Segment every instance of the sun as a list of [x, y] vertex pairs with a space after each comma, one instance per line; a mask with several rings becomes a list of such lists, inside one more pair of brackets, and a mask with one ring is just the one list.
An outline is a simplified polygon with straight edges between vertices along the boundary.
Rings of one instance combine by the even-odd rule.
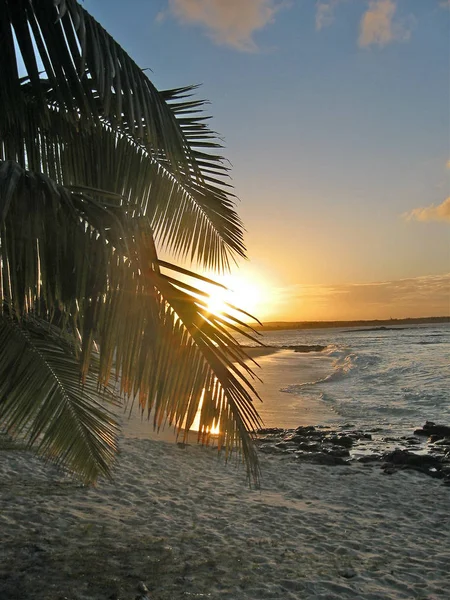
[[228, 289], [226, 289], [216, 286], [209, 287], [207, 291], [210, 294], [206, 301], [208, 311], [214, 314], [236, 313], [227, 305], [231, 305], [256, 317], [261, 310], [265, 295], [262, 284], [255, 278], [245, 277], [238, 275], [227, 275], [220, 278], [220, 283]]

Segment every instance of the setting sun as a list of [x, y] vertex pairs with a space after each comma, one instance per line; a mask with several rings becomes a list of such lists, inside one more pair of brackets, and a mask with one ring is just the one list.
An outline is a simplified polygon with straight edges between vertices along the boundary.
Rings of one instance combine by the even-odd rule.
[[237, 313], [227, 305], [232, 305], [248, 313], [257, 318], [261, 318], [261, 313], [264, 309], [264, 303], [267, 296], [267, 292], [263, 283], [254, 276], [247, 276], [239, 275], [227, 275], [217, 279], [220, 284], [224, 285], [227, 289], [221, 287], [209, 286], [206, 290], [210, 296], [206, 301], [209, 311], [214, 314]]

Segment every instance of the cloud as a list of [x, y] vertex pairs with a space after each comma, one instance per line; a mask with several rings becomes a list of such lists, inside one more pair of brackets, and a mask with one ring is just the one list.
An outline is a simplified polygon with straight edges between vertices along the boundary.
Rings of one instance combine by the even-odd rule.
[[320, 0], [317, 2], [316, 13], [316, 30], [320, 31], [322, 29], [329, 26], [333, 23], [334, 19], [334, 11], [337, 4], [339, 0], [330, 0], [324, 1]]
[[286, 297], [290, 299], [285, 305], [292, 307], [288, 317], [293, 320], [338, 320], [381, 319], [427, 316], [444, 316], [450, 314], [450, 273], [447, 274], [378, 282], [334, 285], [296, 285], [285, 289]]
[[399, 21], [394, 21], [397, 6], [393, 0], [371, 0], [369, 7], [363, 16], [360, 25], [359, 46], [364, 47], [372, 45], [385, 46], [390, 43], [397, 41], [406, 41], [410, 38], [412, 29], [414, 24], [414, 19], [411, 15], [407, 20]]
[[450, 169], [450, 159], [448, 160], [447, 160], [446, 164], [446, 168], [449, 169]]
[[440, 5], [441, 8], [448, 9], [450, 10], [450, 0], [441, 0]]
[[[227, 45], [242, 51], [255, 51], [257, 47], [252, 37], [255, 32], [262, 29], [274, 21], [274, 17], [281, 5], [274, 0], [169, 0], [169, 11], [179, 22], [184, 23], [198, 25], [204, 28], [216, 44]], [[161, 20], [161, 14], [157, 18]]]
[[450, 197], [449, 197], [437, 206], [433, 204], [426, 207], [418, 207], [403, 215], [407, 220], [415, 220], [424, 222], [429, 221], [443, 221], [450, 222]]

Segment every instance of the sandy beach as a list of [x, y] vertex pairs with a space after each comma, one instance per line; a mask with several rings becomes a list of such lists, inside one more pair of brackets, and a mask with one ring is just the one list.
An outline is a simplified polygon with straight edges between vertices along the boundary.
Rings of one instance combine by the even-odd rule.
[[437, 600], [447, 597], [450, 581], [450, 525], [449, 521], [450, 491], [442, 482], [411, 471], [385, 475], [377, 465], [323, 466], [300, 463], [291, 457], [261, 455], [262, 481], [260, 490], [248, 488], [244, 468], [232, 460], [226, 465], [214, 449], [189, 446], [136, 437], [123, 437], [113, 482], [100, 481], [95, 488], [87, 488], [23, 450], [13, 449], [4, 444], [0, 452], [0, 596], [1, 600], [94, 600], [148, 598], [155, 600], [206, 598], [213, 600], [393, 599]]

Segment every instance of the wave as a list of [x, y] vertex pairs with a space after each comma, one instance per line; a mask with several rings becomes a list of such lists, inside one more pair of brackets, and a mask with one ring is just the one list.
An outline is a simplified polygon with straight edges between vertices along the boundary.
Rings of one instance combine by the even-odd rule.
[[308, 387], [339, 380], [347, 376], [356, 366], [358, 357], [353, 353], [343, 353], [340, 350], [340, 355], [333, 364], [333, 372], [322, 378], [313, 381], [298, 383], [300, 384], [292, 384], [280, 389], [282, 392], [294, 394], [298, 393]]

